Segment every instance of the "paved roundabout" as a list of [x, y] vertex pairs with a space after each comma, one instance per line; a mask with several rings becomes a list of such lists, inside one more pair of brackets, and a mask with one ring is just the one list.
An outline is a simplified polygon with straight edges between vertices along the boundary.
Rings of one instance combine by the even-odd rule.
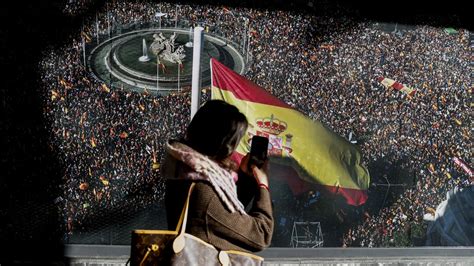
[[[170, 28], [144, 29], [121, 34], [102, 42], [91, 50], [87, 58], [87, 67], [96, 77], [112, 87], [120, 87], [140, 91], [146, 90], [162, 94], [182, 89], [190, 86], [192, 77], [192, 61], [193, 47], [189, 45], [190, 37], [189, 30]], [[236, 46], [221, 37], [205, 33], [203, 49], [201, 56], [202, 86], [209, 86], [211, 78], [209, 63], [211, 57], [215, 58], [238, 73], [243, 74], [246, 68], [244, 59]]]

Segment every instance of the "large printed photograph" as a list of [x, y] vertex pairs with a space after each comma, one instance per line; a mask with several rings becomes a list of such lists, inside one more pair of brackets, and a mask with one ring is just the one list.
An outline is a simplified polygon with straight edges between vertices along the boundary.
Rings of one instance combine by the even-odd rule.
[[53, 203], [59, 209], [64, 242], [71, 244], [129, 245], [131, 229], [163, 229], [167, 227], [163, 200], [165, 191], [164, 181], [160, 173], [167, 140], [182, 138], [190, 119], [194, 28], [203, 27], [201, 62], [201, 104], [210, 99], [222, 99], [236, 106], [247, 116], [250, 126], [234, 158], [238, 160], [249, 151], [251, 136], [268, 136], [271, 161], [269, 178], [275, 219], [275, 227], [271, 247], [400, 247], [423, 246], [472, 246], [474, 233], [473, 217], [474, 189], [472, 130], [472, 58], [473, 36], [467, 28], [433, 25], [421, 21], [415, 24], [371, 20], [348, 15], [342, 7], [326, 12], [311, 12], [316, 4], [309, 1], [307, 10], [287, 10], [271, 8], [255, 8], [224, 5], [145, 1], [109, 1], [91, 11], [92, 1], [69, 1], [62, 7], [64, 16], [84, 16], [80, 29], [68, 36], [65, 45], [44, 50], [39, 63], [41, 99], [49, 137], [49, 145], [58, 160], [62, 178], [59, 192]]

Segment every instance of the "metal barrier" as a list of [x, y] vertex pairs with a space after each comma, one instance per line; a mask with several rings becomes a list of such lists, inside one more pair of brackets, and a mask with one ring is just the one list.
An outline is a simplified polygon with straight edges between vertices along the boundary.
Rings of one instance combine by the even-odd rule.
[[[421, 266], [436, 265], [443, 265], [470, 266], [474, 265], [474, 247], [424, 247], [422, 248], [320, 248], [315, 249], [309, 248], [269, 248], [256, 254], [265, 258], [264, 265], [292, 265], [355, 265], [417, 265]], [[65, 257], [71, 265], [89, 265], [92, 263], [95, 265], [124, 265], [129, 258], [130, 250], [130, 246], [110, 246], [88, 245], [65, 245]]]
[[297, 248], [298, 247], [314, 248], [318, 247], [322, 247], [324, 242], [320, 224], [319, 222], [294, 222], [293, 227], [291, 239], [290, 246]]

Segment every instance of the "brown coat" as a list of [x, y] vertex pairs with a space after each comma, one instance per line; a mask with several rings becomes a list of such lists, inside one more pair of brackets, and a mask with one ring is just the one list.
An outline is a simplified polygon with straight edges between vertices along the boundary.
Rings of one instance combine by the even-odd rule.
[[[246, 206], [254, 195], [254, 200], [248, 210], [248, 215], [243, 215], [238, 212], [230, 213], [210, 184], [203, 181], [198, 181], [191, 196], [186, 232], [196, 236], [222, 250], [234, 250], [255, 252], [262, 250], [270, 245], [274, 225], [270, 193], [264, 188], [258, 188], [254, 178], [240, 173], [237, 185], [239, 200]], [[163, 175], [167, 179], [165, 200], [169, 229], [174, 231], [186, 197], [191, 181], [185, 179], [186, 173], [192, 170], [186, 165], [169, 157], [165, 160]]]

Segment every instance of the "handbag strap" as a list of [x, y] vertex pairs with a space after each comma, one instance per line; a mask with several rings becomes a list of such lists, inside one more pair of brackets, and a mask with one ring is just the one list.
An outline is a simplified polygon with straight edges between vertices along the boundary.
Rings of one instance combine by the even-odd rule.
[[180, 235], [183, 234], [184, 234], [186, 227], [187, 222], [187, 218], [189, 206], [190, 197], [195, 185], [194, 181], [189, 188], [187, 198], [184, 205], [179, 219], [175, 230], [177, 233], [178, 231]]
[[176, 228], [176, 232], [179, 232], [177, 236], [174, 240], [172, 245], [174, 253], [176, 254], [183, 250], [185, 245], [185, 236], [184, 238], [186, 227], [188, 213], [190, 197], [195, 185], [194, 181], [189, 188], [189, 189], [187, 198], [184, 206], [179, 220]]

